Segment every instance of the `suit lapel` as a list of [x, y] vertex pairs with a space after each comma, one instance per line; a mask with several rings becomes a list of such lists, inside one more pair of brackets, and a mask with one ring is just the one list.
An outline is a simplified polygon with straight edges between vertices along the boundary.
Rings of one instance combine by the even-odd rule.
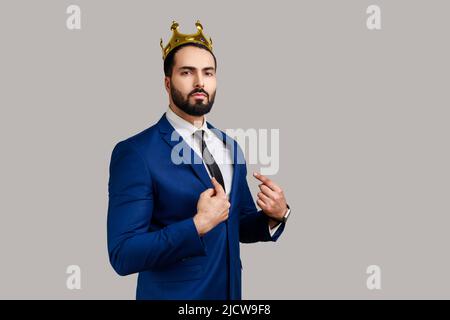
[[[180, 155], [184, 159], [189, 159], [189, 163], [179, 164], [182, 165], [188, 165], [191, 167], [195, 174], [202, 182], [206, 188], [212, 188], [213, 186], [202, 160], [189, 146], [184, 140], [176, 131], [166, 118], [165, 112], [158, 122], [158, 127], [163, 139], [171, 148], [171, 150], [176, 147], [180, 149]], [[235, 198], [236, 194], [240, 166], [238, 165], [238, 149], [237, 142], [233, 139], [207, 122], [207, 126], [220, 138], [231, 152], [233, 159], [232, 163], [233, 167], [233, 175], [230, 194], [230, 200]], [[183, 152], [189, 152], [189, 155], [184, 155]]]
[[[195, 174], [202, 182], [207, 189], [213, 187], [208, 174], [202, 160], [189, 146], [184, 140], [176, 131], [169, 122], [166, 117], [165, 112], [158, 123], [159, 129], [163, 139], [171, 148], [171, 150], [175, 150], [173, 148], [180, 148], [180, 157], [190, 161], [185, 161], [188, 163], [182, 163], [179, 165], [188, 165], [191, 167]], [[184, 154], [185, 152], [190, 154]]]
[[[240, 166], [236, 165], [238, 164], [237, 158], [238, 160], [238, 146], [236, 141], [227, 135], [222, 131], [219, 130], [207, 122], [208, 128], [212, 130], [224, 143], [230, 151], [233, 158], [232, 162], [233, 168], [233, 175], [230, 194], [230, 200], [234, 199], [237, 188], [239, 173]], [[229, 201], [232, 203], [232, 207], [234, 203], [235, 205], [235, 201]]]

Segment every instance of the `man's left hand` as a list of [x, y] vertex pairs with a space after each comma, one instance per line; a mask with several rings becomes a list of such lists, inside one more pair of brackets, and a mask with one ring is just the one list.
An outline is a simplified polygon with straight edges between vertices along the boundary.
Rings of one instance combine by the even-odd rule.
[[265, 176], [255, 172], [253, 172], [254, 177], [262, 182], [259, 186], [261, 191], [258, 193], [258, 197], [257, 204], [267, 216], [277, 221], [270, 224], [273, 225], [282, 220], [288, 209], [284, 194], [282, 189], [275, 183], [271, 180]]

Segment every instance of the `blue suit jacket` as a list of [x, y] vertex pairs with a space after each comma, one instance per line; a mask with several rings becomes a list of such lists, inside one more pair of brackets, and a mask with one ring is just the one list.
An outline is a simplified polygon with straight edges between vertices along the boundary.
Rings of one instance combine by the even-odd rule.
[[[268, 218], [262, 212], [257, 210], [249, 189], [246, 178], [247, 171], [245, 163], [238, 163], [237, 159], [244, 156], [236, 141], [222, 133], [226, 144], [234, 148], [233, 179], [229, 198], [231, 205], [228, 219], [217, 226], [203, 237], [199, 236], [193, 221], [199, 196], [205, 189], [213, 187], [207, 172], [201, 160], [187, 145], [182, 139], [174, 141], [172, 134], [174, 130], [164, 114], [158, 123], [136, 135], [118, 143], [113, 150], [110, 164], [108, 218], [107, 225], [108, 249], [110, 261], [115, 271], [122, 276], [139, 272], [136, 299], [241, 299], [241, 264], [239, 242], [250, 243], [261, 241], [276, 241], [284, 229], [284, 223], [271, 238], [268, 228]], [[191, 163], [175, 164], [171, 159], [172, 150], [179, 143], [188, 149], [181, 150], [191, 150]], [[209, 128], [215, 128], [207, 122]]]

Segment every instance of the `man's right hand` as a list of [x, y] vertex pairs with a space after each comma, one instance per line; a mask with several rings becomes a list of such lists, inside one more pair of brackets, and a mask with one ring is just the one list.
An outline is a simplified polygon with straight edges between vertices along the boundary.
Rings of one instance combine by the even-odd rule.
[[230, 203], [222, 186], [218, 183], [216, 179], [212, 178], [211, 180], [214, 188], [210, 188], [201, 193], [197, 205], [197, 213], [194, 217], [194, 223], [200, 236], [202, 236], [208, 232], [220, 223], [228, 219]]

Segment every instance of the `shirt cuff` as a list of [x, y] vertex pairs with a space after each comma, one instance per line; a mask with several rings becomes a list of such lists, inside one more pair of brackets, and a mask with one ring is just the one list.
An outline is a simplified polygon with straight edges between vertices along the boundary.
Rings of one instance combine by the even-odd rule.
[[[270, 224], [268, 225], [270, 236], [273, 237], [273, 236], [279, 228], [280, 227], [282, 223], [280, 221], [277, 225], [272, 228], [271, 229]], [[288, 210], [287, 210], [285, 215], [290, 213], [291, 209], [290, 209], [289, 205], [287, 206]]]
[[280, 227], [282, 223], [281, 222], [279, 223], [275, 226], [276, 227], [270, 228], [270, 224], [268, 227], [269, 227], [269, 232], [271, 237], [273, 237], [273, 236], [279, 228]]

